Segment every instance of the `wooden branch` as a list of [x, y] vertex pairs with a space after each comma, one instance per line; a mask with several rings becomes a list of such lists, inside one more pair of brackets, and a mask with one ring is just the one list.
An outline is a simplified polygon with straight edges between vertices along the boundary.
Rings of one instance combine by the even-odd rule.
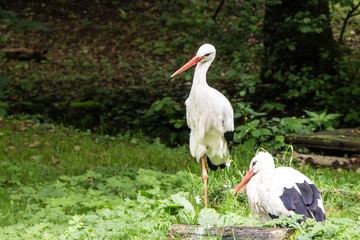
[[229, 239], [260, 239], [279, 240], [286, 239], [290, 238], [295, 231], [295, 229], [285, 228], [268, 228], [262, 227], [240, 226], [234, 226], [216, 227], [206, 228], [198, 225], [182, 224], [174, 224], [170, 226], [168, 235], [168, 239], [192, 239], [213, 238], [226, 240]]
[[360, 15], [360, 12], [358, 12], [353, 14], [352, 13], [351, 17], [358, 16], [356, 15]]
[[225, 2], [225, 0], [221, 0], [221, 1], [213, 16], [213, 20], [215, 21], [217, 16], [220, 11], [222, 7]]
[[3, 52], [8, 59], [27, 60], [35, 60], [40, 61], [46, 59], [46, 57], [44, 56], [47, 52], [47, 50], [36, 50], [25, 48], [6, 48], [2, 49]]
[[31, 49], [25, 48], [12, 48], [8, 49], [7, 48], [3, 49], [3, 51], [5, 54], [24, 54], [31, 55], [35, 52]]
[[353, 13], [357, 10], [357, 7], [358, 9], [360, 5], [360, 1], [357, 5], [352, 7], [352, 8], [347, 14], [344, 20], [340, 35], [338, 41], [340, 44], [343, 40], [342, 39], [345, 31], [348, 20], [352, 17], [353, 17]]

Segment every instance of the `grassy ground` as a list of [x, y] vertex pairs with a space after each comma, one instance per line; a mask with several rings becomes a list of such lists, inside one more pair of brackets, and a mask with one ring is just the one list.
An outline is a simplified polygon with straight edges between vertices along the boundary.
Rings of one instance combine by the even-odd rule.
[[[233, 151], [233, 163], [230, 169], [209, 174], [209, 201], [211, 209], [203, 210], [201, 168], [191, 157], [187, 147], [167, 148], [156, 140], [149, 140], [140, 135], [112, 137], [74, 130], [57, 125], [39, 123], [35, 120], [27, 119], [1, 118], [0, 126], [0, 239], [165, 239], [169, 225], [179, 222], [209, 224], [261, 225], [255, 216], [251, 215], [245, 195], [239, 193], [235, 199], [231, 195], [231, 187], [238, 183], [256, 149], [243, 145]], [[51, 31], [32, 31], [25, 25], [24, 32], [17, 30], [18, 25], [8, 22], [1, 30], [0, 48], [25, 47], [37, 50], [48, 50], [45, 62], [8, 60], [0, 55], [0, 73], [10, 79], [9, 86], [14, 86], [10, 101], [15, 102], [7, 110], [38, 112], [44, 111], [57, 116], [64, 122], [75, 124], [69, 118], [81, 120], [89, 112], [78, 111], [68, 112], [64, 109], [72, 106], [89, 107], [88, 111], [97, 115], [99, 108], [110, 115], [101, 117], [108, 126], [124, 129], [128, 127], [110, 119], [119, 119], [123, 122], [134, 122], [146, 126], [138, 116], [143, 116], [153, 101], [164, 98], [165, 89], [173, 89], [173, 98], [183, 100], [190, 88], [191, 71], [185, 74], [183, 79], [168, 80], [169, 76], [193, 54], [194, 49], [204, 41], [210, 41], [217, 46], [227, 38], [229, 29], [225, 23], [233, 24], [235, 19], [218, 18], [223, 33], [219, 39], [213, 38], [211, 32], [203, 36], [202, 26], [206, 26], [203, 9], [210, 15], [217, 8], [216, 3], [210, 1], [208, 7], [188, 8], [196, 10], [176, 12], [170, 18], [162, 13], [163, 8], [173, 8], [175, 3], [140, 1], [133, 4], [131, 9], [126, 8], [127, 3], [112, 1], [105, 7], [108, 1], [96, 1], [92, 4], [70, 1], [57, 1], [59, 5], [43, 2], [10, 1], [4, 9], [14, 10], [20, 19], [37, 21]], [[360, 192], [359, 173], [326, 168], [320, 169], [294, 165], [313, 180], [319, 188], [324, 189], [323, 196], [328, 219], [326, 224], [318, 224], [306, 230], [298, 226], [300, 240], [315, 236], [325, 239], [358, 239], [360, 200], [355, 194], [345, 195], [334, 193], [337, 189]], [[234, 104], [240, 99], [239, 92], [252, 86], [245, 83], [255, 83], [259, 64], [248, 64], [254, 62], [260, 63], [260, 50], [256, 46], [249, 50], [237, 41], [238, 51], [227, 51], [224, 44], [219, 50], [216, 64], [210, 74], [211, 84], [219, 89], [225, 89]], [[233, 85], [234, 79], [238, 82], [237, 74], [232, 71], [245, 73], [244, 85]], [[183, 110], [174, 113], [173, 119], [182, 119], [183, 128], [187, 129]], [[168, 119], [157, 112], [148, 124], [158, 124], [158, 119]], [[138, 109], [137, 116], [128, 115], [129, 119], [122, 119], [130, 109]], [[167, 114], [178, 105], [170, 105], [162, 111]], [[246, 19], [245, 26], [258, 26]], [[138, 105], [140, 100], [145, 102], [140, 109]], [[170, 136], [173, 130], [164, 133]]]
[[[34, 120], [27, 119], [1, 118], [0, 123], [0, 239], [117, 239], [121, 238], [136, 239], [165, 239], [169, 226], [177, 222], [208, 224], [218, 223], [262, 226], [255, 216], [251, 215], [245, 195], [240, 193], [235, 199], [231, 195], [232, 191], [231, 187], [237, 183], [246, 169], [255, 150], [249, 150], [245, 145], [237, 147], [233, 154], [234, 163], [230, 169], [209, 174], [209, 198], [211, 209], [204, 210], [201, 196], [203, 189], [200, 165], [193, 161], [186, 147], [168, 148], [156, 142], [148, 144], [142, 136], [135, 137], [127, 136], [111, 137], [92, 134], [49, 124], [41, 124]], [[313, 228], [305, 229], [298, 225], [300, 239], [307, 239], [315, 235], [322, 239], [354, 239], [359, 237], [359, 217], [360, 205], [358, 196], [337, 194], [331, 191], [337, 189], [360, 192], [359, 174], [353, 171], [332, 170], [328, 168], [316, 169], [305, 166], [294, 166], [313, 179], [319, 188], [330, 190], [323, 194], [328, 221], [324, 224], [316, 224]]]

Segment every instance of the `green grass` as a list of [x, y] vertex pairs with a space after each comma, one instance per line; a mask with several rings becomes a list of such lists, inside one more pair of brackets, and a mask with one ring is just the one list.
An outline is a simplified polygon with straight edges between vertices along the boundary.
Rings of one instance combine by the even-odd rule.
[[[192, 159], [187, 147], [167, 148], [156, 140], [152, 142], [140, 135], [136, 137], [129, 135], [116, 137], [97, 135], [50, 124], [41, 124], [35, 120], [10, 118], [0, 118], [0, 239], [165, 239], [170, 225], [178, 222], [207, 225], [221, 224], [262, 226], [257, 217], [251, 214], [244, 193], [232, 198], [232, 186], [238, 183], [243, 173], [247, 170], [249, 162], [255, 151], [245, 145], [239, 146], [233, 152], [233, 163], [230, 168], [216, 172], [209, 172], [209, 203], [212, 209], [203, 209], [204, 204], [202, 199], [203, 189], [201, 174], [201, 165]], [[327, 168], [315, 169], [308, 166], [295, 166], [313, 180], [319, 188], [329, 190], [322, 193], [328, 218], [326, 224], [315, 224], [312, 228], [296, 225], [299, 239], [306, 239], [316, 236], [320, 239], [358, 239], [360, 202], [358, 196], [333, 193], [337, 189], [360, 192], [359, 175], [356, 171], [344, 171]]]

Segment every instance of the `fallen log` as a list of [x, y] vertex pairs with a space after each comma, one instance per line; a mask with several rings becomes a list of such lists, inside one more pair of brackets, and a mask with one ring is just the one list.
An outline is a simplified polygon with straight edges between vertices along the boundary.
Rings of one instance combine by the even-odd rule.
[[[293, 154], [293, 158], [297, 160], [299, 164], [308, 164], [317, 166], [319, 165], [323, 165], [335, 168], [353, 169], [357, 169], [360, 168], [360, 157], [359, 155], [355, 155], [352, 157], [347, 158], [343, 157], [331, 156], [316, 155], [297, 153], [299, 152], [294, 152]], [[277, 156], [281, 158], [282, 156]]]
[[289, 239], [296, 229], [286, 228], [268, 228], [262, 227], [240, 226], [234, 226], [216, 227], [206, 228], [199, 225], [181, 224], [174, 224], [170, 226], [168, 235], [168, 239], [201, 239], [206, 238], [215, 239], [213, 238], [226, 240], [229, 239], [253, 239], [276, 240]]
[[291, 144], [299, 145], [308, 147], [312, 148], [329, 149], [335, 150], [356, 152], [360, 152], [360, 128], [355, 129], [348, 129], [328, 130], [307, 135], [300, 135], [290, 134], [285, 136], [285, 142]]
[[34, 60], [39, 61], [44, 60], [46, 59], [45, 55], [47, 52], [47, 50], [36, 50], [25, 48], [4, 48], [2, 50], [5, 55], [6, 58], [11, 59], [28, 61], [29, 60]]

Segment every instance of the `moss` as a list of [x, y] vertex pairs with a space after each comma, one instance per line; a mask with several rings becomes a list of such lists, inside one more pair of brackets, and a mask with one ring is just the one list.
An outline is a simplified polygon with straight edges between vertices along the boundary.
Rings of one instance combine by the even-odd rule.
[[81, 102], [71, 102], [70, 104], [70, 108], [77, 108], [90, 109], [97, 108], [101, 105], [100, 104], [95, 102], [91, 100], [87, 100], [89, 101]]

